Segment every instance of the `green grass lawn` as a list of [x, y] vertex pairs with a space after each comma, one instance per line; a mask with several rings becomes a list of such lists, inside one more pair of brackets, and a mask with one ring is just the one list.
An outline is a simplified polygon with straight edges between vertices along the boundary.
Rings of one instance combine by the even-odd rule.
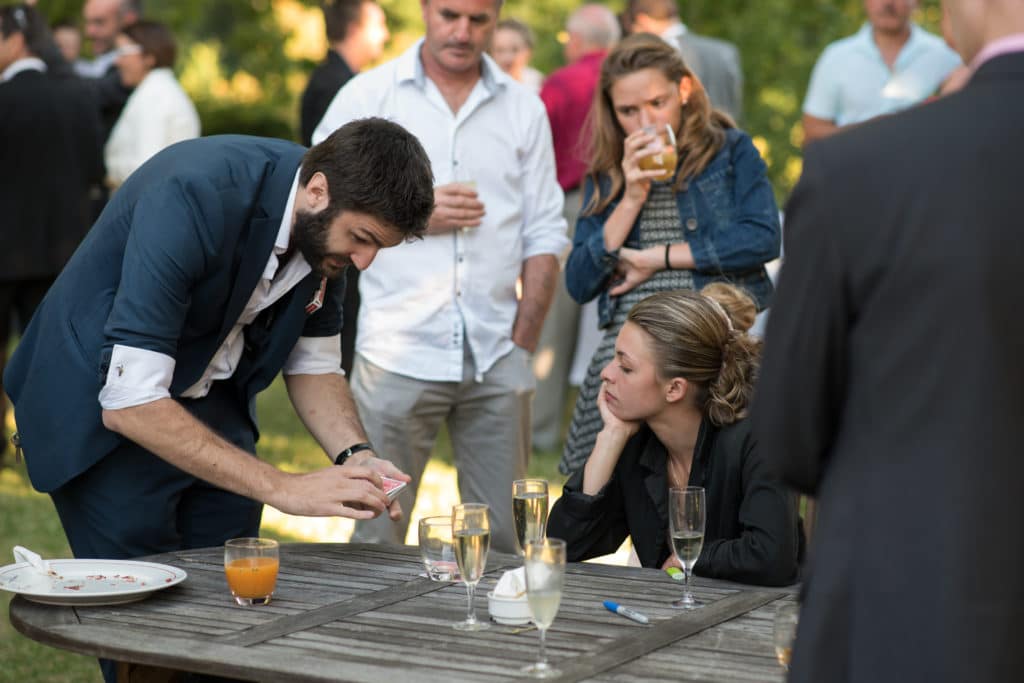
[[[24, 464], [13, 464], [13, 455], [7, 451], [6, 467], [0, 468], [0, 566], [12, 562], [11, 547], [21, 544], [49, 558], [71, 556], [57, 516], [49, 497], [34, 491], [29, 484]], [[52, 683], [98, 683], [102, 681], [95, 660], [34, 643], [15, 631], [8, 619], [9, 593], [1, 592], [0, 600], [0, 683], [19, 683], [33, 681]], [[301, 425], [291, 408], [282, 381], [278, 381], [260, 397], [258, 404], [262, 434], [257, 450], [261, 457], [287, 471], [307, 471], [324, 466], [327, 462], [325, 455]], [[535, 452], [529, 467], [530, 476], [547, 478], [553, 484], [560, 484], [564, 478], [556, 471], [560, 452]], [[262, 534], [285, 541], [317, 540], [309, 533], [291, 535], [267, 524]], [[446, 434], [442, 434], [434, 451], [434, 457], [439, 464], [451, 466], [451, 450]], [[8, 415], [7, 434], [15, 427]], [[567, 403], [567, 420], [574, 396]]]

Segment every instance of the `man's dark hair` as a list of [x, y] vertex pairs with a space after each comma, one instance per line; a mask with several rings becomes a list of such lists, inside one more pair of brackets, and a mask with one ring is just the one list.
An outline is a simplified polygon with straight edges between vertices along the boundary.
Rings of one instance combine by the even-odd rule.
[[121, 32], [134, 42], [141, 46], [143, 54], [152, 56], [155, 61], [153, 68], [173, 68], [176, 56], [176, 44], [173, 34], [165, 24], [159, 22], [147, 20], [140, 20], [123, 28]]
[[675, 0], [630, 0], [627, 5], [627, 12], [631, 19], [639, 14], [646, 14], [654, 19], [663, 20], [674, 18], [679, 16]]
[[22, 34], [27, 50], [37, 57], [52, 41], [49, 29], [46, 22], [34, 6], [24, 3], [0, 6], [0, 33], [5, 39], [16, 33]]
[[331, 44], [345, 40], [350, 28], [359, 24], [362, 17], [363, 4], [373, 0], [327, 0], [321, 4], [325, 22], [327, 39]]
[[341, 211], [349, 210], [367, 214], [395, 228], [407, 238], [422, 237], [434, 205], [433, 176], [428, 156], [417, 138], [398, 124], [379, 118], [367, 118], [350, 122], [337, 130], [319, 144], [311, 148], [303, 158], [298, 182], [305, 187], [315, 172], [322, 172], [327, 180], [330, 202], [327, 210], [332, 219]]

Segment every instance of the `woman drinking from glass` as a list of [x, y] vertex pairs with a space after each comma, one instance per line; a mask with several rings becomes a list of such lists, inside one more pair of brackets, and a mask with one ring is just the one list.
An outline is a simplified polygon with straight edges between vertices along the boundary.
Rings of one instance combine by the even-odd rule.
[[704, 290], [707, 294], [690, 291], [661, 292], [645, 299], [631, 310], [617, 338], [614, 356], [601, 373], [602, 387], [597, 402], [604, 424], [584, 468], [569, 479], [549, 518], [547, 535], [566, 540], [568, 561], [578, 561], [613, 552], [630, 535], [642, 566], [661, 568], [678, 565], [669, 543], [669, 488], [703, 487], [706, 495], [706, 519], [702, 548], [693, 571], [699, 575], [761, 585], [785, 585], [796, 581], [804, 544], [794, 496], [770, 474], [745, 419], [759, 363], [760, 342], [745, 333], [755, 316], [754, 303], [735, 287], [715, 282]]
[[[605, 334], [590, 364], [577, 401], [561, 465], [564, 474], [581, 468], [602, 425], [596, 402], [601, 382], [599, 373], [612, 357], [616, 336], [631, 306], [659, 290], [696, 289], [718, 279], [738, 284], [752, 294], [760, 310], [766, 308], [773, 288], [763, 265], [778, 256], [780, 241], [778, 212], [764, 163], [751, 140], [725, 113], [713, 109], [702, 86], [675, 49], [653, 35], [639, 34], [624, 39], [605, 59], [590, 116], [591, 160], [584, 186], [583, 212], [576, 226], [573, 248], [566, 266], [567, 288], [580, 304], [599, 298], [599, 321]], [[670, 166], [643, 170], [658, 161]]]

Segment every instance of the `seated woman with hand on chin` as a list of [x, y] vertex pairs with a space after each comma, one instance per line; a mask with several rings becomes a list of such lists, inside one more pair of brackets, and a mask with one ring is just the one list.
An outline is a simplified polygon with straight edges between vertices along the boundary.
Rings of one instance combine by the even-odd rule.
[[756, 314], [753, 302], [734, 286], [714, 282], [699, 293], [681, 290], [657, 293], [641, 301], [630, 312], [616, 340], [614, 357], [604, 369], [598, 403], [604, 424], [584, 468], [570, 478], [548, 521], [547, 535], [567, 540], [567, 560], [579, 561], [613, 552], [631, 535], [642, 566], [664, 568], [678, 565], [668, 541], [668, 488], [704, 487], [707, 507], [704, 545], [693, 571], [698, 575], [760, 585], [784, 585], [796, 582], [804, 544], [794, 495], [769, 473], [745, 418], [759, 364], [760, 342], [746, 334]]

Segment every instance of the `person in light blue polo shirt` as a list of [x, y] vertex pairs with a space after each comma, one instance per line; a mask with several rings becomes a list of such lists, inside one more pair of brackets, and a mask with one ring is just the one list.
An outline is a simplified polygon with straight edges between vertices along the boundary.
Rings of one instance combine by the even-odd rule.
[[803, 107], [805, 143], [830, 135], [842, 127], [907, 108], [934, 94], [953, 70], [961, 64], [960, 57], [938, 37], [911, 23], [910, 18], [918, 0], [864, 0], [868, 22], [855, 34], [828, 45], [814, 67]]

